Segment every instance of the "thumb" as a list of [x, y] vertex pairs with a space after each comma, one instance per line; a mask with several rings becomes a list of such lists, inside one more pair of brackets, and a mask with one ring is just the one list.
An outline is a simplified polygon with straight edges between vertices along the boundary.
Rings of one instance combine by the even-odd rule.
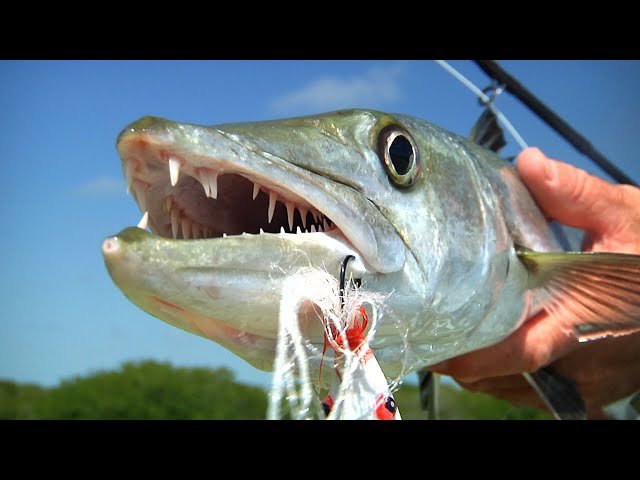
[[582, 170], [565, 163], [549, 159], [538, 148], [528, 148], [519, 155], [517, 163], [517, 171], [546, 216], [569, 226], [592, 232], [602, 233], [612, 230], [621, 219], [623, 198], [617, 187]]

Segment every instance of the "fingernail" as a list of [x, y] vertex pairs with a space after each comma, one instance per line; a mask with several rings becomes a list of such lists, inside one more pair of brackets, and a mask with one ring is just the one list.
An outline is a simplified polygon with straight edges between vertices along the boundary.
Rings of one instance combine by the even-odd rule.
[[481, 379], [481, 377], [451, 377], [456, 381], [459, 383], [470, 384], [475, 383]]

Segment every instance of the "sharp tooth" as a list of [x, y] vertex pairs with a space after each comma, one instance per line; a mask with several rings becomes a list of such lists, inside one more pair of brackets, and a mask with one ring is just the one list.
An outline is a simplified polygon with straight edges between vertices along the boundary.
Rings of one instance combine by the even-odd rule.
[[202, 185], [205, 192], [206, 197], [210, 197], [210, 189], [208, 177], [208, 173], [207, 169], [196, 169], [196, 177], [198, 180]]
[[259, 230], [259, 234], [264, 234], [264, 232], [263, 228], [260, 228]]
[[297, 226], [296, 230], [296, 234], [301, 234], [302, 232], [300, 228], [300, 226]]
[[146, 210], [142, 218], [138, 224], [137, 227], [142, 229], [145, 230], [147, 229], [149, 216], [147, 211]]
[[147, 211], [146, 197], [146, 193], [149, 186], [146, 183], [138, 181], [134, 181], [133, 186], [134, 194], [137, 202], [142, 212]]
[[191, 235], [191, 221], [187, 218], [183, 218], [181, 222], [182, 231], [183, 239], [187, 240], [190, 239]]
[[268, 222], [271, 223], [273, 216], [275, 208], [275, 206], [277, 198], [277, 194], [273, 192], [269, 192], [269, 197], [268, 218]]
[[260, 189], [260, 185], [258, 183], [254, 183], [253, 190], [253, 199], [254, 201], [258, 194]]
[[177, 238], [179, 223], [179, 212], [177, 208], [173, 208], [175, 209], [171, 209], [170, 217], [171, 215], [172, 232], [173, 238], [175, 239]]
[[210, 172], [208, 176], [209, 194], [211, 198], [217, 199], [217, 184], [218, 172]]
[[131, 193], [131, 188], [133, 177], [134, 166], [132, 161], [126, 161], [125, 164], [124, 172], [126, 184], [126, 187], [127, 193]]
[[311, 232], [314, 233], [316, 232], [316, 228], [314, 224], [311, 224], [310, 229]]
[[299, 207], [299, 209], [302, 221], [303, 228], [306, 230], [307, 220], [307, 215], [308, 211], [307, 209], [303, 207]]
[[166, 213], [170, 213], [173, 202], [173, 198], [170, 196], [165, 199], [165, 211]]
[[173, 157], [169, 157], [169, 162], [168, 160], [169, 165], [171, 185], [174, 186], [177, 184], [181, 167], [180, 162], [177, 158]]
[[294, 216], [295, 208], [290, 202], [285, 202], [286, 208], [287, 209], [288, 221], [290, 231], [293, 231], [293, 220]]
[[285, 226], [281, 226], [280, 231], [281, 234], [285, 234], [286, 233], [284, 227]]
[[223, 233], [223, 238], [226, 238], [227, 236], [227, 234], [225, 233]]
[[205, 193], [207, 197], [217, 198], [217, 179], [219, 172], [205, 168], [195, 170], [197, 178], [203, 186]]
[[201, 229], [200, 225], [194, 222], [192, 225], [191, 230], [191, 234], [193, 239], [197, 239], [202, 238], [201, 235]]

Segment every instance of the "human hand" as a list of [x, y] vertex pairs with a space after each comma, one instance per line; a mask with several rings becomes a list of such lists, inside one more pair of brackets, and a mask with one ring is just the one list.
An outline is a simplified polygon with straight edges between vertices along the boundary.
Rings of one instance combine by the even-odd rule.
[[[559, 373], [574, 380], [584, 400], [590, 418], [601, 418], [603, 406], [625, 397], [640, 389], [640, 333], [580, 343], [575, 335], [568, 334], [559, 313], [555, 316], [543, 311], [499, 344], [460, 356], [430, 367], [434, 371], [451, 376], [466, 389], [488, 393], [517, 405], [527, 405], [546, 409], [542, 401], [521, 374], [550, 365]], [[614, 185], [567, 164], [549, 159], [537, 148], [528, 148], [519, 155], [517, 165], [518, 172], [546, 216], [566, 225], [586, 230], [583, 251], [595, 251], [640, 254], [640, 189], [626, 185]]]

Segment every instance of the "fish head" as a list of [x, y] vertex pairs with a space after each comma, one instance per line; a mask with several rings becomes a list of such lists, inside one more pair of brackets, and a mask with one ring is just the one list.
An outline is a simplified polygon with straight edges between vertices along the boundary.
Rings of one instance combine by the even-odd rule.
[[[144, 117], [125, 128], [116, 142], [128, 188], [143, 212], [148, 212], [149, 232], [133, 227], [103, 241], [104, 260], [115, 283], [132, 302], [151, 314], [175, 326], [216, 341], [260, 369], [271, 370], [278, 331], [278, 312], [284, 279], [304, 267], [322, 268], [337, 277], [346, 255], [356, 257], [349, 265], [350, 275], [361, 280], [362, 288], [389, 294], [389, 309], [399, 318], [416, 315], [430, 305], [439, 286], [436, 273], [449, 253], [450, 238], [458, 233], [446, 230], [444, 199], [451, 196], [447, 189], [470, 191], [470, 175], [452, 175], [441, 160], [448, 153], [430, 138], [441, 133], [416, 119], [367, 110], [347, 110], [282, 120], [227, 124], [210, 127], [175, 122], [155, 117]], [[323, 345], [323, 326], [312, 303], [300, 307], [301, 332], [319, 346]], [[377, 351], [402, 344], [405, 334], [395, 321], [381, 322], [372, 347]], [[459, 235], [463, 253], [473, 252], [476, 238], [468, 227]], [[475, 207], [460, 206], [465, 216], [477, 217]], [[410, 321], [403, 324], [405, 329], [413, 328]]]

